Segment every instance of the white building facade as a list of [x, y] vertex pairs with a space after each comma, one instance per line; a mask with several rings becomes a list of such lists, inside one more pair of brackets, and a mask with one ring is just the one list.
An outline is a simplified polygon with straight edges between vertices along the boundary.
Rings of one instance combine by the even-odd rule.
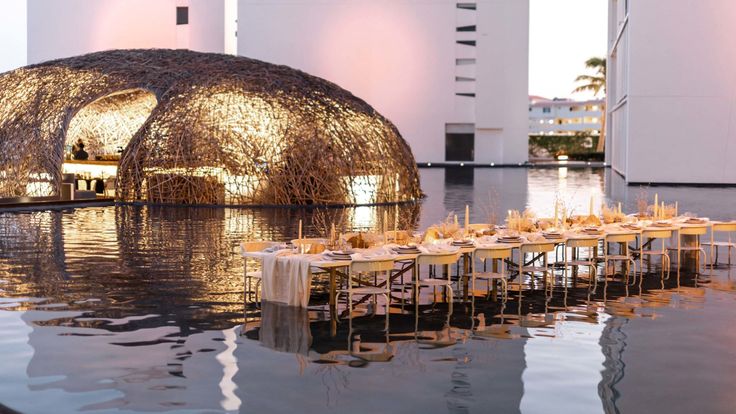
[[604, 102], [602, 99], [582, 101], [577, 101], [566, 99], [548, 99], [536, 96], [529, 96], [529, 135], [574, 135], [578, 133], [586, 133], [592, 135], [600, 135]]
[[6, 0], [2, 6], [6, 13], [0, 13], [0, 31], [13, 41], [0, 46], [0, 55], [13, 57], [5, 60], [3, 70], [53, 59], [111, 49], [134, 48], [185, 48], [202, 52], [232, 53], [293, 67], [334, 82], [365, 100], [394, 123], [412, 148], [419, 163], [474, 163], [516, 164], [528, 160], [527, 119], [529, 0], [117, 0]]
[[609, 0], [609, 38], [607, 102], [609, 116], [606, 150], [607, 163], [629, 183], [736, 184], [736, 76], [733, 69], [736, 65], [736, 40], [733, 24], [736, 19], [736, 2], [729, 0], [702, 0], [695, 2], [660, 0], [635, 1], [629, 0]]
[[528, 80], [528, 0], [488, 0], [466, 1], [443, 0], [240, 0], [238, 15], [238, 54], [297, 68], [332, 81], [364, 99], [396, 125], [411, 146], [417, 162], [516, 163], [526, 161], [528, 157], [527, 122], [526, 116]]

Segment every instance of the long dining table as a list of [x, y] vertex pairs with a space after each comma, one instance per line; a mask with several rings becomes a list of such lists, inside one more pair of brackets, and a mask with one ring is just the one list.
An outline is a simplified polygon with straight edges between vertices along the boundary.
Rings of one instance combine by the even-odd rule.
[[[551, 244], [564, 247], [570, 239], [596, 239], [604, 241], [608, 235], [627, 234], [635, 234], [638, 239], [637, 247], [645, 246], [646, 242], [642, 239], [642, 235], [651, 230], [670, 230], [677, 234], [681, 228], [696, 227], [710, 227], [714, 222], [705, 219], [702, 223], [690, 224], [673, 220], [666, 225], [659, 223], [642, 223], [638, 228], [622, 227], [620, 223], [600, 226], [599, 231], [594, 233], [585, 232], [583, 228], [574, 228], [561, 232], [558, 237], [548, 238], [541, 231], [523, 234], [518, 242], [507, 243], [499, 240], [498, 235], [476, 239], [472, 246], [453, 246], [451, 240], [445, 240], [429, 245], [436, 252], [457, 252], [459, 258], [463, 258], [462, 274], [467, 276], [471, 265], [473, 253], [477, 248], [489, 248], [520, 249], [524, 246], [530, 246], [542, 244]], [[270, 258], [277, 261], [289, 258], [303, 261], [307, 273], [297, 276], [305, 279], [307, 285], [311, 285], [312, 273], [322, 272], [329, 274], [329, 302], [331, 309], [336, 306], [335, 294], [337, 290], [338, 281], [350, 277], [348, 269], [353, 261], [362, 259], [340, 260], [333, 259], [327, 254], [301, 254], [285, 249], [272, 251], [242, 252], [243, 256], [264, 262]], [[379, 285], [384, 286], [411, 271], [413, 282], [419, 277], [416, 267], [416, 258], [421, 254], [427, 254], [426, 250], [422, 253], [404, 254], [390, 253], [395, 245], [385, 245], [384, 253], [389, 254], [395, 262], [405, 264]], [[264, 269], [262, 276], [264, 286], [269, 286], [270, 281], [279, 278], [290, 284], [289, 278], [298, 277], [293, 274], [282, 274]], [[300, 293], [300, 297], [291, 299], [285, 302], [290, 305], [307, 307], [310, 291], [307, 287]], [[262, 299], [268, 301], [284, 301], [272, 296], [268, 289], [264, 289]], [[527, 264], [521, 256], [518, 263], [507, 263], [519, 270]], [[372, 249], [355, 249], [354, 251], [359, 255]], [[467, 277], [463, 282], [467, 293]], [[532, 262], [542, 254], [532, 257]]]

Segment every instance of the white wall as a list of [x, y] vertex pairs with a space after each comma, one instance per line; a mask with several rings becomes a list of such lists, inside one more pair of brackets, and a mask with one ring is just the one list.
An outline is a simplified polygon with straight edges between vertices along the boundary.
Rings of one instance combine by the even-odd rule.
[[614, 113], [613, 137], [614, 157], [628, 182], [722, 183], [736, 183], [736, 102], [736, 37], [733, 30], [733, 23], [736, 19], [736, 2], [729, 0], [670, 1], [662, 0], [652, 0], [644, 2], [630, 1], [627, 42], [623, 42], [625, 52], [618, 55], [620, 72], [616, 81], [620, 88], [619, 97], [627, 96], [617, 120]]
[[26, 0], [4, 0], [0, 6], [0, 48], [0, 73], [25, 65], [27, 60], [27, 41], [26, 37], [27, 15], [27, 11]]
[[[128, 48], [188, 48], [201, 51], [224, 52], [224, 0], [28, 0], [28, 63], [36, 63], [50, 59], [66, 57], [102, 50]], [[176, 6], [189, 6], [189, 25], [176, 26]]]
[[457, 73], [455, 62], [458, 52], [456, 27], [462, 14], [457, 12], [455, 0], [240, 0], [238, 6], [238, 54], [294, 67], [336, 83], [363, 99], [396, 124], [411, 146], [418, 162], [443, 162], [445, 154], [445, 123], [476, 123], [476, 162], [515, 162], [527, 160], [527, 120], [528, 1], [520, 0], [481, 0], [478, 5], [477, 64], [470, 68], [478, 78], [475, 85], [476, 98], [457, 97], [455, 77]]

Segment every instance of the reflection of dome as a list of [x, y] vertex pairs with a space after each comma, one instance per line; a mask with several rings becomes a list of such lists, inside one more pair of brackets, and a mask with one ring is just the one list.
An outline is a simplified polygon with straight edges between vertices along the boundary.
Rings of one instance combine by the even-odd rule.
[[216, 204], [363, 204], [414, 200], [422, 195], [413, 154], [393, 124], [364, 102], [334, 84], [293, 69], [241, 57], [176, 50], [114, 50], [48, 62], [22, 68], [0, 75], [0, 184], [0, 196], [53, 195], [60, 187], [64, 147], [81, 138], [91, 152], [108, 153], [125, 147], [118, 173], [117, 199], [141, 201]]

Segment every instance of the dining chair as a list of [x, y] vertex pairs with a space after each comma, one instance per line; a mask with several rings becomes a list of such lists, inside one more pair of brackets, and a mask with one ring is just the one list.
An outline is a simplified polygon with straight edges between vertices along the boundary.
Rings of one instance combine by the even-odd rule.
[[[414, 283], [416, 291], [415, 301], [418, 303], [421, 287], [431, 287], [433, 288], [442, 287], [448, 289], [449, 306], [452, 310], [454, 292], [452, 288], [452, 282], [450, 275], [449, 266], [455, 263], [459, 260], [460, 252], [452, 252], [430, 253], [422, 253], [417, 256], [415, 268], [415, 278]], [[447, 268], [447, 272], [441, 272], [447, 277], [443, 278], [433, 278], [421, 279], [420, 274], [421, 266], [442, 266]]]
[[[599, 243], [602, 238], [598, 236], [591, 237], [578, 237], [568, 238], [565, 244], [565, 249], [570, 248], [573, 258], [572, 260], [568, 260], [567, 250], [565, 251], [564, 258], [564, 271], [567, 275], [568, 267], [578, 268], [581, 266], [587, 266], [589, 269], [589, 279], [592, 283], [596, 281], [597, 267], [596, 253], [598, 248]], [[588, 253], [587, 258], [581, 258], [581, 249], [587, 249]]]
[[[669, 247], [668, 252], [677, 251], [677, 263], [678, 273], [681, 266], [681, 258], [683, 252], [696, 252], [697, 256], [697, 260], [696, 271], [699, 271], [700, 266], [699, 265], [700, 254], [702, 253], [703, 257], [703, 266], [707, 261], [707, 256], [705, 251], [700, 242], [700, 237], [708, 233], [708, 225], [682, 225], [677, 232], [677, 245]], [[682, 241], [684, 236], [690, 236], [694, 237], [694, 245], [689, 245], [683, 246]]]
[[[555, 251], [557, 242], [548, 242], [530, 242], [522, 243], [519, 249], [519, 292], [521, 292], [523, 281], [523, 274], [527, 273], [531, 275], [533, 279], [535, 273], [542, 273], [544, 277], [544, 285], [546, 289], [550, 275], [554, 276], [554, 272], [548, 260], [548, 253]], [[541, 257], [542, 262], [540, 266], [535, 264], [536, 258], [531, 262], [529, 266], [525, 265], [526, 254], [530, 254]]]
[[[260, 260], [244, 256], [244, 299], [247, 305], [248, 298], [253, 297], [255, 303], [258, 307], [260, 294], [260, 287], [262, 279], [262, 264]], [[272, 247], [278, 244], [278, 242], [262, 241], [241, 242], [241, 253], [259, 252]], [[255, 286], [251, 285], [255, 282]]]
[[[390, 301], [390, 285], [389, 280], [391, 271], [394, 267], [394, 258], [377, 258], [375, 259], [369, 259], [353, 260], [349, 266], [348, 279], [346, 282], [346, 287], [337, 290], [335, 298], [335, 304], [341, 294], [347, 295], [347, 299], [349, 311], [349, 318], [352, 318], [353, 302], [351, 297], [355, 295], [366, 296], [372, 296], [377, 306], [377, 296], [380, 295], [384, 297], [386, 310], [386, 329], [388, 329], [388, 321]], [[386, 278], [384, 286], [378, 286], [377, 277], [378, 273], [384, 273]], [[364, 275], [370, 275], [373, 279], [373, 284], [365, 280]]]
[[[639, 258], [640, 278], [643, 278], [644, 272], [643, 265], [644, 257], [647, 257], [649, 265], [651, 266], [652, 257], [657, 256], [661, 256], [662, 264], [662, 274], [664, 274], [666, 268], [667, 280], [670, 275], [670, 259], [668, 255], [665, 243], [666, 240], [671, 238], [673, 234], [673, 230], [669, 229], [661, 229], [649, 228], [643, 230], [641, 236], [639, 250], [638, 248]], [[654, 249], [654, 248], [647, 250], [643, 247], [651, 241], [652, 243], [657, 240], [661, 240], [661, 249]]]
[[[710, 251], [710, 263], [711, 267], [718, 265], [718, 257], [719, 247], [726, 247], [728, 250], [728, 265], [731, 266], [731, 252], [732, 250], [736, 251], [736, 225], [736, 221], [732, 221], [730, 222], [713, 222], [711, 228], [711, 236], [709, 242], [702, 243], [703, 246], [708, 246]], [[727, 241], [715, 241], [715, 233], [727, 233]]]
[[[504, 260], [511, 259], [512, 251], [512, 247], [504, 247], [498, 248], [479, 247], [473, 252], [473, 256], [471, 271], [471, 275], [464, 275], [471, 278], [471, 290], [475, 293], [475, 285], [476, 279], [486, 280], [487, 284], [487, 298], [490, 297], [492, 284], [497, 281], [501, 283], [503, 290], [503, 296], [504, 302], [507, 298], [507, 288], [508, 282], [506, 278], [505, 264]], [[479, 259], [485, 266], [488, 260], [491, 260], [492, 268], [496, 261], [500, 261], [499, 271], [490, 271], [476, 272], [476, 264]]]
[[385, 242], [388, 243], [405, 244], [409, 242], [410, 238], [409, 233], [404, 230], [394, 230], [390, 231], [386, 231], [384, 238]]
[[[605, 274], [608, 275], [608, 265], [610, 261], [613, 261], [613, 269], [615, 275], [615, 262], [619, 261], [626, 264], [626, 270], [625, 277], [629, 277], [629, 265], [631, 265], [636, 273], [636, 264], [630, 252], [629, 243], [636, 242], [642, 232], [638, 231], [619, 232], [606, 234], [604, 238], [604, 266]], [[617, 243], [621, 246], [619, 252], [616, 254], [611, 254], [609, 243]]]

